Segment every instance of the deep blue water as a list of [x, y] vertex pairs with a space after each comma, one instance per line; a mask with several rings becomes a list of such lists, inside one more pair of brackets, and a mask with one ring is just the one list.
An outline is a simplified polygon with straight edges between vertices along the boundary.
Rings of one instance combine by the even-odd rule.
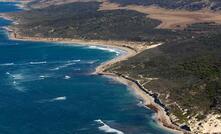
[[[126, 86], [104, 77], [90, 74], [96, 67], [103, 62], [113, 58], [117, 56], [118, 52], [117, 50], [104, 49], [79, 45], [68, 44], [33, 42], [13, 41], [8, 39], [5, 31], [0, 28], [0, 118], [0, 134], [104, 134], [109, 132], [121, 134], [122, 131], [126, 134], [167, 134], [168, 132], [159, 127], [153, 119], [154, 112], [140, 105], [140, 100], [134, 96], [133, 91]], [[0, 12], [7, 12], [18, 11], [14, 5], [9, 3], [5, 4], [0, 3]], [[10, 21], [0, 19], [0, 26], [10, 25]]]
[[0, 2], [0, 13], [11, 12], [21, 11], [21, 9], [17, 7], [16, 3], [17, 4], [19, 3], [17, 2]]

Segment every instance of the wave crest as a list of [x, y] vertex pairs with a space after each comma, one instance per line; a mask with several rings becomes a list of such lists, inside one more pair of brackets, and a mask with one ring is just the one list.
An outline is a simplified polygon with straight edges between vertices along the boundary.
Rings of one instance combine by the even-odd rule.
[[87, 48], [93, 49], [97, 49], [106, 51], [113, 52], [117, 54], [120, 54], [121, 52], [122, 51], [117, 49], [106, 47], [94, 46], [90, 46]]
[[70, 79], [71, 77], [67, 75], [63, 78], [66, 79]]
[[120, 134], [124, 134], [122, 131], [112, 128], [106, 124], [100, 119], [94, 121], [96, 122], [102, 125], [103, 126], [98, 127], [99, 129], [100, 130], [107, 133], [111, 133]]
[[0, 66], [13, 66], [15, 64], [13, 63], [3, 63], [5, 64], [0, 64]]
[[29, 62], [29, 64], [33, 65], [42, 64], [46, 64], [48, 62], [44, 61], [39, 61], [41, 62]]
[[61, 96], [63, 97], [57, 97], [50, 100], [48, 101], [50, 102], [59, 101], [63, 101], [67, 99], [67, 97], [65, 96]]

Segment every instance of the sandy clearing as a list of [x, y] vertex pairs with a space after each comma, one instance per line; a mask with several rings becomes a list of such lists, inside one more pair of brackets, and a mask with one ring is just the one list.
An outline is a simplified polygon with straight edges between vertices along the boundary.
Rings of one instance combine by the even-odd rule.
[[115, 3], [111, 3], [106, 0], [103, 0], [103, 2], [100, 7], [99, 11], [106, 10], [115, 10], [120, 9], [131, 10], [146, 14], [147, 14], [147, 17], [154, 19], [160, 20], [162, 23], [156, 28], [169, 29], [176, 29], [174, 28], [182, 29], [186, 27], [188, 25], [196, 23], [209, 22], [215, 22], [219, 24], [221, 24], [221, 13], [219, 12], [214, 12], [210, 10], [205, 9], [197, 11], [178, 10], [174, 10], [168, 9], [152, 6], [140, 6], [136, 5], [120, 6], [119, 4]]
[[98, 0], [41, 0], [37, 3], [32, 5], [32, 8], [43, 8], [53, 5], [59, 5], [71, 3], [78, 2], [85, 2], [96, 1], [100, 1]]
[[[199, 10], [197, 11], [177, 10], [167, 9], [154, 6], [144, 6], [134, 5], [120, 6], [122, 5], [116, 3], [112, 3], [107, 0], [42, 0], [38, 3], [31, 6], [34, 8], [42, 8], [47, 7], [51, 5], [58, 5], [70, 3], [79, 2], [87, 2], [94, 1], [101, 2], [100, 9], [99, 7], [98, 11], [107, 10], [115, 10], [120, 9], [131, 10], [146, 14], [147, 14], [147, 17], [154, 19], [160, 20], [162, 23], [156, 28], [169, 29], [182, 29], [191, 24], [205, 22], [215, 22], [219, 24], [221, 24], [221, 12], [216, 12], [206, 9]], [[24, 3], [28, 2], [28, 0], [22, 0]], [[1, 1], [8, 1], [6, 0], [0, 0]], [[8, 0], [11, 1], [16, 1], [14, 0]]]

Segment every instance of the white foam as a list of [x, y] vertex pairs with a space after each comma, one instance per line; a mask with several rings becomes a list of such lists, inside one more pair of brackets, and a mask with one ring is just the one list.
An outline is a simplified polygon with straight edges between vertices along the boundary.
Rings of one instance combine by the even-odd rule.
[[67, 97], [65, 96], [61, 96], [63, 97], [57, 97], [50, 100], [48, 101], [50, 102], [59, 101], [63, 101], [67, 99]]
[[16, 64], [13, 63], [3, 63], [5, 64], [0, 64], [0, 66], [11, 66]]
[[77, 63], [69, 63], [65, 64], [59, 67], [60, 68], [65, 68], [72, 65], [76, 64]]
[[61, 70], [59, 69], [65, 68], [72, 65], [76, 64], [76, 62], [80, 62], [82, 60], [78, 59], [77, 60], [73, 60], [63, 61], [59, 61], [51, 62], [49, 63], [58, 64], [64, 64], [59, 66], [58, 66], [54, 68], [49, 69], [49, 70], [54, 71]]
[[44, 79], [49, 76], [40, 75], [39, 77], [40, 79]]
[[61, 68], [58, 67], [50, 69], [51, 71], [55, 71], [60, 69]]
[[93, 64], [99, 61], [100, 60], [94, 60], [86, 62], [89, 64]]
[[66, 75], [64, 79], [70, 79], [71, 77]]
[[10, 75], [10, 73], [8, 72], [5, 73], [8, 75]]
[[120, 50], [112, 48], [105, 47], [95, 46], [89, 46], [90, 49], [97, 49], [106, 51], [113, 52], [117, 54], [120, 54], [122, 52]]
[[66, 100], [68, 98], [65, 96], [60, 96], [62, 97], [58, 97], [50, 99], [45, 99], [37, 101], [37, 103], [44, 103], [49, 102], [62, 101]]
[[42, 76], [38, 76], [41, 78], [45, 78], [45, 76], [41, 75]]
[[40, 61], [42, 62], [29, 62], [29, 64], [33, 65], [42, 64], [46, 64], [48, 62], [44, 61]]
[[14, 80], [20, 80], [24, 79], [24, 76], [21, 74], [14, 74], [12, 75], [11, 75]]
[[72, 62], [80, 62], [82, 60], [79, 59], [77, 60], [72, 60], [68, 61], [69, 63]]
[[26, 89], [20, 85], [20, 84], [15, 81], [12, 82], [14, 89], [15, 89], [21, 92], [24, 92]]
[[98, 127], [99, 129], [100, 130], [107, 133], [111, 133], [120, 134], [124, 134], [122, 131], [112, 128], [106, 124], [100, 119], [94, 121], [100, 124], [102, 124], [102, 126]]
[[49, 70], [54, 71], [59, 70], [70, 66], [75, 64], [77, 63], [72, 62], [65, 64], [51, 69]]
[[19, 86], [15, 86], [15, 89], [21, 92], [25, 92], [26, 89], [23, 87]]
[[145, 107], [144, 103], [141, 101], [137, 104], [139, 107]]
[[23, 80], [24, 80], [24, 76], [21, 74], [11, 74], [8, 72], [5, 73], [9, 75], [10, 75], [11, 79], [10, 82], [11, 84], [14, 88], [15, 89], [19, 91], [24, 92], [26, 90], [25, 87], [22, 86], [20, 82]]
[[[17, 64], [13, 63], [6, 63], [0, 64], [0, 66], [6, 66], [21, 65], [34, 65], [43, 64], [47, 64], [48, 62], [46, 61], [32, 61], [30, 62]], [[82, 60], [78, 59], [77, 60], [73, 60], [63, 61], [58, 61], [50, 62], [48, 63], [60, 63], [63, 64], [61, 63], [66, 64], [76, 64], [74, 63], [79, 62]]]
[[24, 79], [24, 77], [21, 73], [17, 74], [12, 74], [8, 72], [6, 72], [7, 76], [8, 74], [10, 79], [9, 82], [9, 84], [17, 90], [23, 92], [25, 91], [25, 89], [22, 85], [21, 87], [20, 81]]
[[14, 86], [17, 82], [15, 81], [13, 81]]

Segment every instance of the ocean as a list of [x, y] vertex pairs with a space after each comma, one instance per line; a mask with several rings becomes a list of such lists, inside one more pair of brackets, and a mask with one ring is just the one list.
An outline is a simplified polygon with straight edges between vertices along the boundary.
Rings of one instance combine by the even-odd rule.
[[[68, 44], [44, 42], [19, 41], [15, 41], [8, 39], [7, 32], [1, 27], [10, 25], [10, 21], [0, 18], [0, 134], [104, 134], [108, 133], [113, 134], [168, 134], [170, 133], [159, 126], [154, 119], [154, 112], [143, 106], [140, 99], [134, 95], [133, 90], [122, 84], [105, 77], [91, 74], [99, 64], [120, 55], [125, 52], [121, 50], [75, 44]], [[6, 2], [0, 2], [0, 12], [16, 12], [21, 10], [15, 5], [18, 3]]]

